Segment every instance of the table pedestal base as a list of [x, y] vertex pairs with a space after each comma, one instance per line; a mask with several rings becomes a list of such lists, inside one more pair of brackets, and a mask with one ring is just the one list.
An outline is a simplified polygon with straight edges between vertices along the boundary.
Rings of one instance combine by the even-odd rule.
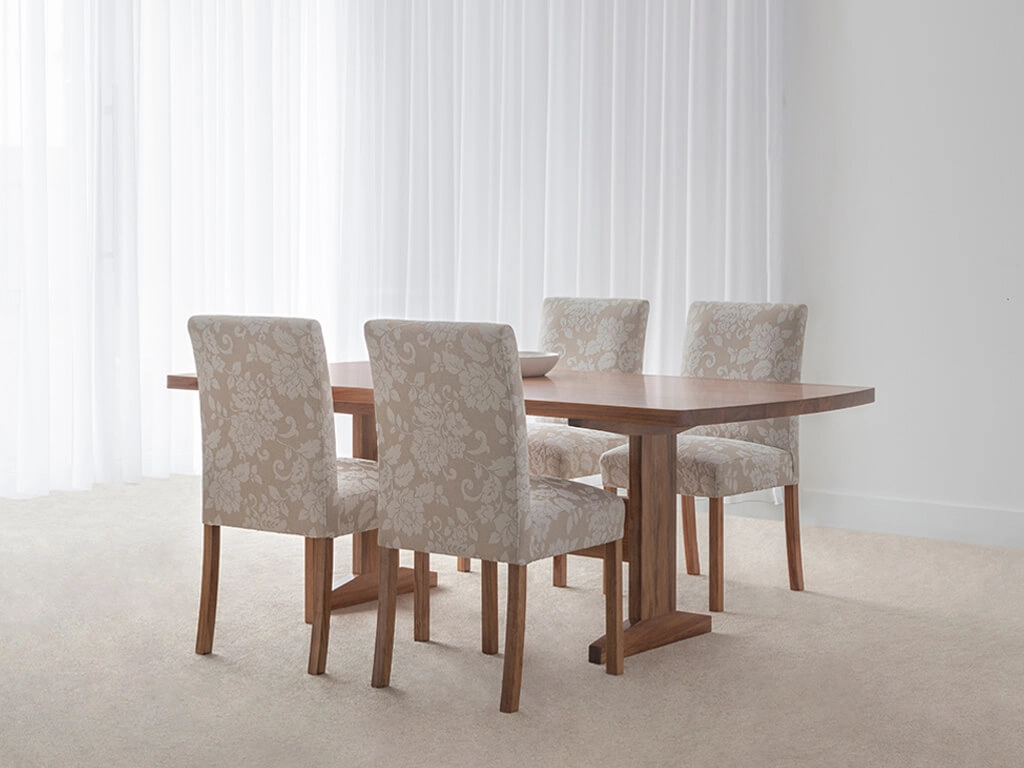
[[[712, 616], [678, 611], [634, 622], [626, 622], [623, 635], [624, 655], [629, 656], [691, 637], [711, 632]], [[597, 664], [604, 664], [606, 660], [605, 644], [607, 639], [603, 636], [593, 642], [589, 647], [589, 662]]]
[[[332, 591], [330, 604], [332, 610], [377, 600], [379, 579], [378, 574], [374, 573], [356, 574], [348, 577], [334, 587]], [[409, 593], [413, 591], [413, 568], [403, 567], [399, 569], [398, 594]], [[429, 581], [430, 587], [435, 587], [438, 582], [437, 571], [430, 571]]]

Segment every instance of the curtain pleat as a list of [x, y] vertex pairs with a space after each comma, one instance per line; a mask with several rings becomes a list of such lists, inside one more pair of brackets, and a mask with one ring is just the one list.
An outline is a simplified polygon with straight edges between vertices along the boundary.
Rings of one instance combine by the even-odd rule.
[[[514, 325], [521, 348], [536, 347], [541, 301], [548, 295], [647, 297], [652, 303], [646, 370], [674, 374], [680, 365], [686, 305], [696, 298], [766, 299], [777, 295], [781, 278], [777, 125], [780, 113], [777, 0], [210, 0], [0, 0], [0, 225], [0, 338], [13, 365], [0, 380], [0, 496], [20, 496], [199, 469], [197, 404], [193, 395], [165, 390], [166, 374], [194, 368], [184, 323], [195, 313], [262, 313], [318, 317], [333, 359], [365, 359], [361, 323], [375, 316], [504, 321]], [[347, 424], [339, 424], [339, 449], [347, 450]]]

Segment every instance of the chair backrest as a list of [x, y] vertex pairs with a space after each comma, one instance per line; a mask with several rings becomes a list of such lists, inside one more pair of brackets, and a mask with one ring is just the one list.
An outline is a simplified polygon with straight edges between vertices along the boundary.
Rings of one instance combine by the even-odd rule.
[[588, 371], [603, 371], [627, 373], [642, 373], [649, 308], [649, 302], [644, 299], [616, 299], [548, 297], [543, 300], [541, 329], [539, 343], [541, 350], [559, 352], [561, 356], [555, 368]]
[[[686, 376], [783, 382], [798, 382], [800, 378], [807, 307], [802, 304], [721, 302], [699, 302], [691, 303], [688, 313], [682, 375]], [[768, 445], [790, 451], [794, 457], [794, 470], [798, 465], [798, 418], [790, 417], [693, 428], [686, 433], [730, 438]]]
[[283, 532], [315, 537], [335, 536], [328, 514], [337, 493], [337, 465], [333, 405], [322, 332], [317, 320], [273, 317], [194, 316], [188, 322], [198, 376], [202, 432], [203, 464], [203, 519], [205, 523]]
[[379, 541], [382, 546], [508, 562], [523, 562], [520, 546], [527, 546], [522, 527], [528, 517], [530, 492], [524, 402], [516, 339], [511, 326], [486, 323], [424, 322], [385, 319], [367, 321], [364, 329], [373, 377], [378, 446], [378, 489]]

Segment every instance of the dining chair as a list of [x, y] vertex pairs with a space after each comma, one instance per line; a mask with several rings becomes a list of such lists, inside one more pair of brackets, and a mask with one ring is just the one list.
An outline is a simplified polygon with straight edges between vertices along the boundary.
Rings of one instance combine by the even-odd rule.
[[229, 526], [305, 536], [305, 619], [312, 624], [308, 671], [315, 676], [324, 673], [329, 639], [334, 537], [376, 528], [377, 474], [376, 461], [336, 457], [333, 403], [321, 326], [316, 320], [295, 318], [220, 316], [207, 315], [190, 317], [188, 324], [196, 364], [200, 402], [203, 459], [202, 506], [204, 537], [201, 594], [195, 653], [208, 654], [212, 651], [218, 592], [221, 526]]
[[[560, 357], [553, 370], [604, 371], [626, 373], [642, 373], [650, 301], [639, 299], [548, 297], [542, 303], [539, 350], [559, 353]], [[549, 417], [529, 417], [528, 422], [528, 447], [531, 473], [568, 479], [598, 475], [600, 455], [611, 449], [627, 443], [628, 437], [624, 435], [570, 426], [567, 420]], [[566, 587], [567, 556], [559, 555], [553, 560], [553, 585]], [[469, 571], [469, 560], [459, 560], [459, 570]]]
[[372, 678], [373, 688], [389, 686], [394, 642], [398, 549], [414, 550], [414, 640], [429, 640], [429, 552], [482, 559], [482, 649], [485, 654], [498, 653], [498, 562], [507, 563], [508, 579], [504, 666], [500, 703], [501, 712], [516, 712], [519, 706], [525, 628], [526, 566], [531, 562], [576, 549], [603, 545], [605, 554], [605, 593], [608, 674], [622, 674], [622, 544], [624, 505], [621, 498], [600, 488], [563, 479], [530, 475], [522, 381], [515, 334], [510, 326], [486, 323], [422, 322], [380, 319], [366, 322], [365, 333], [373, 379], [379, 462], [380, 572], [377, 631]]
[[[804, 588], [798, 506], [798, 417], [790, 417], [693, 428], [677, 436], [677, 489], [682, 498], [681, 507], [684, 549], [688, 573], [699, 573], [694, 500], [695, 495], [709, 498], [709, 611], [724, 610], [724, 530], [723, 497], [784, 486], [786, 542], [790, 588], [798, 591]], [[719, 302], [693, 302], [688, 310], [682, 376], [774, 382], [798, 382], [800, 378], [807, 306], [800, 304]], [[607, 488], [628, 488], [628, 445], [605, 453], [600, 461], [603, 486]]]

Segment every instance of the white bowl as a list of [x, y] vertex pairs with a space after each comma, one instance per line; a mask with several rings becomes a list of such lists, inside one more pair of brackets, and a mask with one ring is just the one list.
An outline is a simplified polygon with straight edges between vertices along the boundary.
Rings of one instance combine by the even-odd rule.
[[523, 377], [538, 377], [546, 375], [556, 364], [560, 358], [560, 354], [556, 352], [528, 351], [520, 350], [519, 355], [521, 367], [521, 372]]

